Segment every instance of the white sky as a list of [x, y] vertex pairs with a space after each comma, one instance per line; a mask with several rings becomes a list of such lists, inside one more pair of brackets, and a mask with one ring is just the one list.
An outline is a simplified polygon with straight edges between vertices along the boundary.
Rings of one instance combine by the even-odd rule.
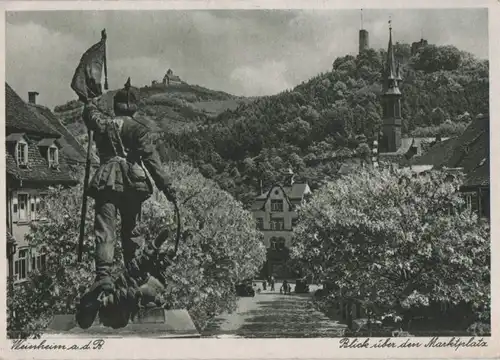
[[[39, 91], [38, 102], [52, 108], [76, 97], [69, 86], [74, 71], [82, 54], [99, 39], [102, 28], [107, 30], [108, 79], [112, 89], [121, 87], [129, 75], [134, 86], [142, 86], [161, 79], [168, 68], [189, 83], [244, 96], [270, 95], [295, 86], [322, 72], [329, 71], [335, 57], [357, 53], [360, 10], [304, 10], [297, 11], [273, 10], [178, 11], [48, 11], [6, 13], [6, 80], [24, 99], [30, 90]], [[441, 45], [452, 45], [483, 58], [488, 58], [488, 9], [422, 9], [374, 10], [364, 9], [364, 29], [369, 31], [370, 45], [377, 49], [386, 47], [388, 38], [388, 18], [392, 18], [394, 41], [411, 43], [420, 39], [421, 35], [431, 43]]]

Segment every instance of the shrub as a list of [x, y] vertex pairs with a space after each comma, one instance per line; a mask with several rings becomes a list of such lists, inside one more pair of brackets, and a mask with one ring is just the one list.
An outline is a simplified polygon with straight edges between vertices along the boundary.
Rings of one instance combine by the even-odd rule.
[[[258, 272], [265, 260], [265, 250], [251, 214], [243, 209], [242, 205], [221, 189], [213, 182], [204, 178], [198, 171], [182, 163], [173, 163], [165, 166], [178, 193], [183, 231], [189, 234], [180, 244], [176, 263], [168, 271], [168, 287], [165, 296], [169, 303], [178, 308], [185, 308], [189, 310], [196, 325], [202, 328], [210, 318], [224, 311], [230, 311], [235, 307], [234, 285]], [[43, 330], [51, 316], [58, 313], [72, 313], [80, 285], [89, 285], [93, 279], [93, 267], [94, 245], [92, 200], [87, 213], [83, 262], [77, 263], [77, 250], [81, 205], [81, 186], [69, 189], [51, 189], [47, 199], [46, 222], [35, 223], [27, 237], [30, 245], [44, 248], [49, 255], [44, 273], [33, 273], [25, 284], [9, 290], [8, 317], [9, 337], [23, 337]], [[163, 194], [155, 193], [153, 197], [144, 203], [140, 229], [146, 240], [152, 240], [163, 226], [170, 226], [174, 235], [176, 228], [172, 205], [168, 203]], [[122, 269], [120, 246], [116, 245], [114, 272]], [[169, 247], [174, 245], [172, 240], [163, 245]]]
[[446, 302], [456, 305], [463, 303], [470, 304], [478, 313], [490, 302], [490, 226], [479, 219], [465, 207], [463, 199], [457, 191], [460, 184], [460, 178], [448, 183], [445, 172], [435, 172], [415, 178], [405, 171], [371, 170], [362, 169], [326, 185], [314, 193], [311, 201], [301, 208], [299, 214], [299, 224], [294, 230], [294, 241], [291, 251], [292, 258], [300, 264], [303, 272], [322, 282], [333, 283], [344, 298], [350, 298], [369, 303], [371, 308], [380, 315], [384, 315], [387, 311], [403, 313], [407, 308], [426, 307], [429, 303]]

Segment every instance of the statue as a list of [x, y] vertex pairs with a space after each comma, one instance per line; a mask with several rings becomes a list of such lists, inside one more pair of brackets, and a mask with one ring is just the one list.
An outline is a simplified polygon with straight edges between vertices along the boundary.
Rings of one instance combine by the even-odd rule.
[[[178, 231], [180, 222], [176, 202], [176, 196], [168, 176], [163, 170], [151, 134], [151, 128], [145, 119], [138, 119], [134, 117], [139, 99], [138, 90], [131, 87], [129, 78], [124, 88], [116, 93], [113, 99], [115, 117], [107, 116], [91, 101], [87, 102], [82, 116], [88, 129], [93, 132], [100, 159], [100, 166], [88, 186], [87, 195], [95, 199], [95, 209], [96, 275], [95, 282], [81, 299], [77, 308], [76, 319], [80, 327], [87, 328], [91, 326], [98, 313], [103, 323], [113, 327], [124, 327], [137, 307], [138, 298], [148, 292], [153, 298], [164, 290], [160, 274], [154, 271], [158, 255], [158, 246], [166, 240], [165, 233], [160, 234], [156, 241], [141, 249], [142, 238], [138, 232], [137, 226], [142, 203], [153, 194], [153, 182], [160, 191], [164, 192], [168, 200], [174, 204], [177, 211]], [[121, 216], [121, 240], [126, 271], [115, 280], [110, 272], [114, 256], [114, 246], [118, 211]]]
[[77, 323], [81, 328], [86, 329], [93, 325], [96, 316], [81, 316], [91, 313], [99, 316], [101, 322], [104, 326], [116, 329], [125, 327], [139, 312], [143, 307], [167, 307], [165, 301], [162, 297], [166, 287], [166, 276], [165, 271], [176, 254], [160, 251], [160, 247], [170, 235], [170, 229], [163, 229], [155, 240], [142, 249], [139, 254], [126, 264], [125, 270], [120, 273], [114, 280], [114, 290], [110, 292], [101, 292], [97, 300], [83, 305], [94, 308], [81, 312], [77, 312]]

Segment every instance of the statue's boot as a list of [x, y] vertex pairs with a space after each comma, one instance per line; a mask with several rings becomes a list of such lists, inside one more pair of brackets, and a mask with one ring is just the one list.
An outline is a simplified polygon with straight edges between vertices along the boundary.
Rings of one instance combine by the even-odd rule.
[[101, 321], [104, 326], [116, 329], [122, 328], [128, 325], [133, 308], [127, 293], [127, 289], [121, 288], [117, 288], [114, 293], [104, 296], [101, 300], [101, 306], [99, 310], [99, 316]]
[[111, 277], [104, 277], [104, 278], [97, 280], [91, 287], [82, 297], [76, 309], [76, 315], [75, 315], [77, 324], [83, 329], [87, 329], [92, 326], [96, 318], [102, 303], [102, 299], [109, 294], [112, 294], [114, 290], [114, 285]]
[[115, 291], [111, 294], [100, 297], [99, 317], [101, 321], [102, 325], [116, 329], [122, 328], [128, 325], [129, 321], [136, 316], [140, 308], [147, 306], [162, 306], [161, 296], [165, 288], [161, 282], [152, 276], [149, 276], [148, 280], [138, 288], [128, 287], [123, 286], [123, 283], [115, 283]]

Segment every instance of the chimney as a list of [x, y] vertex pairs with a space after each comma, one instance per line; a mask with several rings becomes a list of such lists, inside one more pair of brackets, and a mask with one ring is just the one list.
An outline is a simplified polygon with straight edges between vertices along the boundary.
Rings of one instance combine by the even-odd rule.
[[290, 187], [292, 186], [294, 182], [294, 178], [295, 174], [293, 172], [291, 168], [289, 168], [284, 174], [284, 186]]
[[29, 92], [28, 93], [29, 103], [32, 104], [36, 104], [36, 98], [39, 94], [39, 93], [35, 91], [31, 91]]

